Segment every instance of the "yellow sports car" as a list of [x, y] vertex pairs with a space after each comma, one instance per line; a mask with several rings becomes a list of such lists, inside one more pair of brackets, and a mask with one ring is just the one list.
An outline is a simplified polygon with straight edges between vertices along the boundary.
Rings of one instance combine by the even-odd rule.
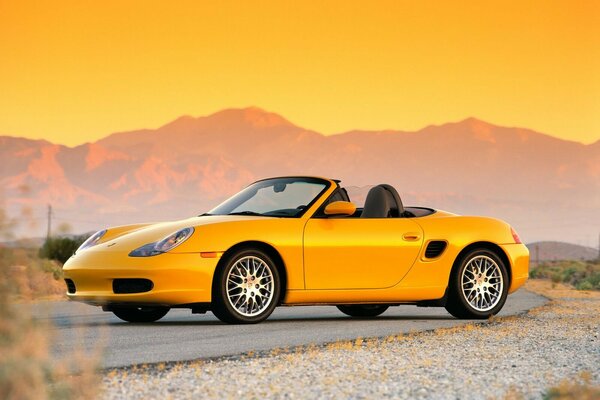
[[529, 253], [513, 229], [506, 222], [486, 217], [461, 216], [424, 207], [404, 207], [396, 189], [386, 184], [376, 185], [368, 192], [363, 208], [356, 208], [339, 181], [316, 177], [280, 177], [257, 181], [207, 213], [182, 221], [121, 226], [100, 231], [91, 236], [63, 266], [69, 299], [99, 306], [128, 322], [152, 322], [160, 319], [172, 308], [190, 308], [194, 314], [211, 310], [220, 320], [230, 323], [255, 323], [266, 319], [278, 305], [335, 305], [345, 314], [355, 317], [375, 317], [391, 306], [410, 304], [425, 306], [443, 306], [457, 318], [486, 318], [500, 311], [509, 293], [518, 289], [528, 278]]

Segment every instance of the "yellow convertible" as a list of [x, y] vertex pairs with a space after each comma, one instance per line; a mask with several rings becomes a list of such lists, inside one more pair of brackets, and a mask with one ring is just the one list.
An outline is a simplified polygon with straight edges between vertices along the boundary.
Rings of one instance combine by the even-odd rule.
[[189, 308], [194, 313], [212, 312], [222, 321], [230, 323], [255, 323], [266, 319], [278, 305], [334, 305], [345, 314], [355, 317], [375, 317], [391, 306], [406, 304], [444, 307], [457, 318], [486, 318], [499, 312], [509, 294], [518, 289], [528, 278], [529, 253], [514, 230], [506, 222], [486, 217], [461, 216], [424, 207], [404, 207], [396, 189], [386, 184], [376, 185], [368, 192], [363, 208], [358, 208], [351, 202], [345, 189], [336, 180], [314, 177], [281, 177], [257, 181], [207, 213], [181, 221], [121, 226], [100, 231], [91, 236], [63, 266], [69, 299], [99, 306], [128, 322], [152, 322], [160, 319], [172, 308]]

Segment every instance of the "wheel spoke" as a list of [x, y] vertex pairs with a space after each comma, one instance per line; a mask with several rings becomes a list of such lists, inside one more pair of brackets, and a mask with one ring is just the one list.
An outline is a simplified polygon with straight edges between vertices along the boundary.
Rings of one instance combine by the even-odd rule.
[[230, 282], [234, 285], [238, 286], [243, 280], [237, 279], [233, 279], [231, 276], [228, 280], [228, 284]]
[[235, 305], [233, 306], [238, 307], [240, 305], [244, 306], [243, 305], [244, 301], [244, 296], [242, 296], [240, 295], [235, 302]]
[[257, 278], [261, 277], [263, 275], [265, 268], [264, 264], [260, 263], [258, 267], [255, 274]]

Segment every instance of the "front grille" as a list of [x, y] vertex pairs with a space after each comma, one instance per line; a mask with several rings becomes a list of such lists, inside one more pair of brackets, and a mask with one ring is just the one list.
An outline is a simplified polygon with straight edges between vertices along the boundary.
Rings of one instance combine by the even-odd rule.
[[67, 291], [69, 294], [73, 294], [76, 293], [76, 287], [74, 283], [71, 279], [65, 279], [65, 282], [67, 286]]
[[447, 242], [443, 241], [431, 241], [428, 245], [425, 252], [425, 257], [428, 258], [436, 258], [440, 256], [443, 252], [447, 246]]
[[131, 278], [133, 279], [113, 279], [113, 292], [116, 294], [123, 294], [140, 293], [147, 292], [153, 289], [154, 284], [151, 280], [145, 279]]

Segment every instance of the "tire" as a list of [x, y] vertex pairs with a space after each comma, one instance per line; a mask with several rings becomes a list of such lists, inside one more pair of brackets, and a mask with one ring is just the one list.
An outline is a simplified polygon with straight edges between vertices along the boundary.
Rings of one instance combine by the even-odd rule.
[[337, 308], [343, 313], [350, 316], [355, 317], [360, 317], [364, 318], [375, 317], [380, 315], [387, 310], [389, 306], [385, 305], [375, 305], [377, 304], [369, 305], [338, 305]]
[[506, 265], [495, 252], [485, 249], [476, 249], [464, 255], [459, 261], [458, 267], [450, 277], [448, 298], [445, 308], [452, 315], [460, 319], [486, 319], [498, 313], [504, 305], [508, 294], [509, 281]]
[[136, 323], [146, 323], [158, 321], [162, 318], [169, 312], [170, 308], [168, 307], [120, 307], [112, 309], [112, 312], [119, 318], [127, 322]]
[[237, 324], [245, 324], [258, 323], [268, 318], [278, 304], [281, 291], [281, 282], [276, 265], [268, 254], [258, 249], [243, 249], [232, 254], [224, 260], [224, 265], [217, 273], [213, 284], [212, 307], [213, 314], [223, 322]]

